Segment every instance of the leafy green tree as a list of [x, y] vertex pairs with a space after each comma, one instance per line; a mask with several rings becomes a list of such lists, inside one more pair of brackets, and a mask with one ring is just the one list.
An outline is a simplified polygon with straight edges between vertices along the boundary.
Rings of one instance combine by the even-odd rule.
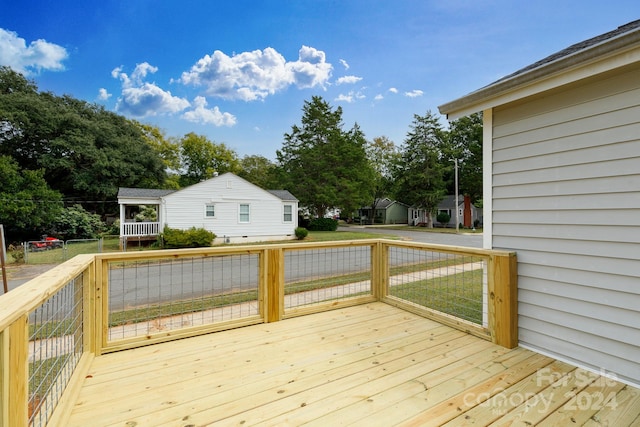
[[349, 131], [343, 130], [342, 111], [340, 107], [333, 110], [330, 105], [319, 96], [314, 96], [311, 100], [304, 103], [301, 126], [293, 125], [291, 132], [285, 134], [282, 149], [276, 152], [280, 183], [300, 200], [300, 205], [307, 207], [312, 214], [321, 218], [329, 209], [337, 208], [349, 213], [371, 197], [370, 185], [373, 173], [365, 152], [366, 141], [363, 133], [356, 123]]
[[104, 211], [105, 207], [116, 208], [114, 201], [119, 187], [160, 187], [166, 178], [164, 163], [145, 140], [141, 131], [132, 121], [106, 110], [100, 106], [66, 96], [60, 97], [48, 92], [38, 92], [34, 84], [4, 66], [0, 71], [0, 155], [11, 156], [23, 170], [44, 170], [44, 177], [50, 187], [62, 193], [65, 199], [81, 201], [93, 210]]
[[433, 228], [433, 215], [436, 211], [438, 205], [446, 194], [445, 170], [450, 167], [444, 154], [451, 150], [447, 142], [446, 133], [443, 129], [437, 117], [429, 111], [423, 116], [415, 115], [409, 131], [401, 149], [401, 160], [396, 171], [397, 199], [417, 208], [426, 210], [427, 216], [427, 227]]
[[44, 179], [42, 170], [24, 170], [20, 168], [15, 160], [7, 156], [0, 156], [0, 213], [0, 221], [4, 226], [9, 241], [16, 240], [33, 239], [48, 231], [48, 229], [63, 209], [62, 195], [49, 187]]
[[375, 138], [367, 145], [366, 150], [367, 156], [374, 172], [371, 183], [372, 195], [371, 207], [372, 211], [371, 224], [374, 220], [373, 215], [378, 204], [382, 198], [391, 195], [393, 187], [393, 171], [394, 165], [398, 163], [400, 154], [397, 148], [393, 142], [385, 136]]
[[240, 169], [240, 164], [236, 152], [228, 147], [223, 143], [217, 144], [211, 141], [205, 136], [189, 133], [180, 140], [181, 174], [180, 182], [183, 187], [188, 186], [213, 177], [216, 173], [220, 174], [228, 172], [237, 173]]
[[100, 216], [86, 211], [81, 205], [77, 204], [62, 211], [52, 225], [52, 233], [64, 240], [73, 239], [90, 239], [97, 238], [104, 227], [104, 223], [101, 220]]
[[34, 94], [37, 93], [37, 85], [32, 81], [27, 79], [21, 74], [13, 70], [7, 66], [0, 66], [0, 93], [5, 95], [16, 92], [23, 93], [30, 93]]
[[[483, 191], [483, 150], [482, 146], [483, 140], [483, 120], [482, 113], [477, 113], [464, 117], [450, 123], [448, 134], [451, 147], [452, 157], [459, 159], [459, 189], [462, 194], [466, 194], [470, 196], [472, 203], [477, 203], [482, 199]], [[450, 180], [453, 181], [453, 175]]]
[[181, 167], [180, 158], [180, 143], [175, 137], [167, 137], [164, 131], [157, 127], [149, 124], [144, 124], [136, 121], [132, 121], [140, 130], [144, 139], [161, 160], [164, 164], [167, 177], [163, 184], [162, 188], [169, 189], [180, 189], [179, 181], [180, 177], [179, 172]]
[[240, 170], [238, 173], [239, 176], [256, 185], [264, 189], [273, 189], [278, 187], [276, 172], [276, 165], [264, 156], [256, 155], [245, 155], [240, 161]]

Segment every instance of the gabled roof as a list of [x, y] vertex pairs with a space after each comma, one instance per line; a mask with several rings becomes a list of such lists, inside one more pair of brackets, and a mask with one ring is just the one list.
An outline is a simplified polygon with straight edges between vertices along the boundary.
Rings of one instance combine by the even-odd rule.
[[546, 65], [579, 52], [603, 43], [622, 35], [640, 29], [640, 20], [637, 20], [621, 26], [614, 30], [578, 43], [572, 45], [560, 51], [546, 57], [513, 73], [498, 80], [490, 85], [489, 86], [493, 85], [516, 76]]
[[[386, 197], [385, 198], [377, 199], [376, 206], [376, 210], [381, 209], [386, 209], [395, 204], [403, 205], [404, 206], [409, 207], [406, 204], [398, 201], [392, 200]], [[369, 206], [364, 206], [359, 209], [371, 209], [371, 205], [367, 205]]]
[[[614, 30], [572, 45], [502, 78], [488, 85], [462, 97], [442, 105], [438, 107], [440, 113], [448, 115], [452, 114], [457, 117], [491, 107], [491, 105], [483, 105], [487, 100], [497, 98], [505, 93], [529, 86], [551, 75], [561, 73], [574, 67], [583, 66], [617, 52], [622, 52], [635, 47], [640, 43], [640, 19], [621, 26]], [[627, 61], [633, 61], [632, 56], [628, 56]]]
[[[453, 208], [456, 208], [455, 195], [448, 195], [443, 198], [443, 199], [438, 205], [438, 209], [442, 209]], [[459, 195], [458, 200], [458, 206], [462, 205], [464, 202], [464, 197], [461, 195]]]
[[299, 200], [288, 191], [286, 190], [265, 190], [284, 201], [297, 201]]
[[[183, 190], [188, 187], [183, 188], [179, 190], [152, 189], [142, 188], [132, 188], [120, 187], [117, 196], [118, 198], [143, 199], [159, 199], [170, 194]], [[298, 199], [286, 190], [264, 190], [284, 201], [298, 201]], [[214, 179], [227, 175], [232, 175], [239, 179], [246, 181], [243, 179], [231, 173], [225, 173], [225, 174], [211, 178], [209, 179]], [[263, 189], [247, 181], [249, 183], [257, 188]]]

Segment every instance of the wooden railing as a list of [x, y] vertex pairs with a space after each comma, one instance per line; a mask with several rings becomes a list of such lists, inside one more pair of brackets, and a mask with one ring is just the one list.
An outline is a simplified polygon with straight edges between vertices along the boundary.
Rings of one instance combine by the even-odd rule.
[[[88, 255], [78, 256], [0, 297], [0, 427], [62, 425], [77, 397], [79, 389], [93, 358], [105, 353], [257, 323], [278, 321], [290, 317], [375, 301], [383, 301], [464, 330], [509, 348], [517, 346], [516, 257], [510, 252], [422, 244], [377, 239], [341, 242], [280, 244]], [[473, 305], [483, 307], [469, 318], [461, 318], [439, 303], [434, 306], [422, 297], [437, 292], [438, 281], [475, 287]], [[72, 342], [69, 352], [79, 352], [79, 357], [52, 359], [51, 369], [62, 372], [51, 379], [43, 379], [30, 373], [30, 367], [49, 356], [35, 356], [37, 346], [52, 345]], [[69, 286], [73, 288], [72, 301], [62, 303], [63, 310], [71, 311], [73, 320], [48, 319], [40, 330], [51, 331], [46, 337], [32, 327], [38, 320], [33, 313], [51, 303], [58, 293]], [[127, 295], [146, 285], [141, 294], [148, 295], [154, 286], [161, 288], [156, 299], [142, 298], [118, 303], [117, 286], [126, 287]], [[80, 322], [73, 332], [55, 332], [61, 323]], [[174, 292], [178, 289], [190, 289], [165, 297], [162, 286]], [[55, 387], [41, 387], [41, 381], [55, 382]], [[133, 330], [121, 335], [113, 333], [124, 327]], [[200, 283], [203, 290], [190, 292]]]
[[121, 224], [121, 230], [120, 235], [123, 237], [153, 236], [158, 235], [160, 231], [158, 222], [125, 222]]

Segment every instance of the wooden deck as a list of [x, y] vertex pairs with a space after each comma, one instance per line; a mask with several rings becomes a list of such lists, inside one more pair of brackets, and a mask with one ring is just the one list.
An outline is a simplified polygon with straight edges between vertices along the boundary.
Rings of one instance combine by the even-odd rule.
[[590, 425], [627, 426], [640, 424], [640, 390], [610, 380], [521, 348], [509, 350], [443, 325], [382, 303], [373, 303], [267, 324], [263, 324], [104, 355], [94, 359], [66, 426], [154, 426], [259, 425], [282, 426], [313, 425], [317, 426], [470, 425]]

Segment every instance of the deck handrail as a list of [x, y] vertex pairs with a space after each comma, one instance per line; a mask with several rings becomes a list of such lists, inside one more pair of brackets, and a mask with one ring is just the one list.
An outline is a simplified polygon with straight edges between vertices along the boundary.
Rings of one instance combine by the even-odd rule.
[[[105, 352], [154, 343], [241, 325], [245, 322], [269, 322], [278, 321], [288, 316], [284, 308], [284, 254], [297, 251], [366, 248], [370, 251], [370, 291], [364, 295], [350, 297], [340, 301], [331, 301], [299, 310], [288, 315], [296, 315], [377, 300], [396, 305], [466, 330], [489, 339], [495, 343], [511, 348], [517, 346], [516, 256], [512, 252], [380, 239], [326, 242], [304, 242], [137, 252], [80, 255], [54, 268], [0, 297], [0, 415], [0, 427], [16, 427], [27, 426], [29, 421], [29, 314], [76, 278], [82, 275], [82, 328], [83, 332], [82, 359], [73, 367], [74, 374], [64, 392], [66, 398], [55, 400], [62, 402], [46, 422], [52, 425], [65, 417], [89, 365], [88, 360]], [[193, 257], [205, 259], [253, 253], [258, 259], [259, 315], [205, 328], [192, 328], [184, 332], [170, 333], [130, 340], [123, 346], [109, 347], [106, 332], [108, 328], [109, 263], [120, 262], [125, 263], [169, 259], [178, 260]], [[454, 256], [476, 256], [486, 262], [488, 326], [474, 326], [428, 308], [423, 308], [389, 294], [390, 271], [389, 251], [399, 249], [440, 252]]]
[[120, 233], [122, 237], [152, 236], [158, 235], [160, 232], [160, 222], [122, 222], [121, 225], [121, 229]]

